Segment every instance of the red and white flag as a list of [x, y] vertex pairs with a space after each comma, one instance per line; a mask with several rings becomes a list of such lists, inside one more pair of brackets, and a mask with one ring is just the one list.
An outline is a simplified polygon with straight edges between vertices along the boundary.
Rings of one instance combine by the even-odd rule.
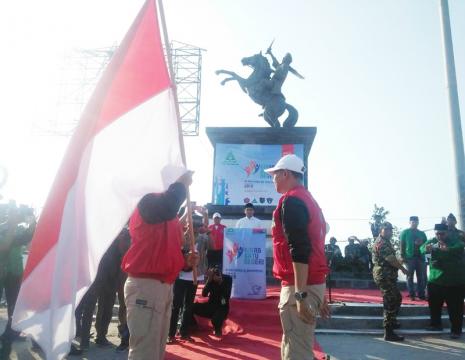
[[77, 128], [72, 138], [40, 218], [33, 240], [13, 318], [14, 328], [32, 336], [41, 346], [48, 360], [60, 359], [68, 352], [75, 333], [74, 310], [94, 279], [100, 259], [125, 224], [141, 197], [147, 193], [163, 191], [187, 170], [183, 164], [174, 90], [165, 61], [155, 0], [147, 0], [108, 66], [84, 111]]

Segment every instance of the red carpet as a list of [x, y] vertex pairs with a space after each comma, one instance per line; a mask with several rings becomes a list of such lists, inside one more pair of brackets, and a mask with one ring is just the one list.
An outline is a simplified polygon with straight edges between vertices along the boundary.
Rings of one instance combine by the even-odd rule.
[[[272, 287], [267, 289], [267, 298], [263, 300], [242, 300], [232, 299], [231, 301], [229, 317], [223, 328], [223, 338], [219, 339], [211, 335], [212, 329], [208, 319], [197, 318], [199, 326], [197, 330], [191, 334], [195, 343], [179, 342], [167, 346], [166, 360], [173, 360], [187, 359], [194, 360], [206, 359], [225, 360], [247, 359], [254, 360], [267, 360], [280, 359], [280, 345], [282, 333], [277, 307], [279, 299], [279, 287]], [[323, 359], [323, 355], [317, 343], [314, 351], [318, 359]]]
[[[380, 290], [374, 289], [347, 289], [337, 288], [331, 290], [331, 300], [339, 302], [349, 302], [372, 303], [377, 303], [381, 304], [383, 302]], [[412, 301], [408, 296], [408, 292], [402, 292], [402, 304], [415, 305], [427, 305], [427, 301], [423, 300], [418, 300]], [[327, 289], [327, 297], [329, 295]]]

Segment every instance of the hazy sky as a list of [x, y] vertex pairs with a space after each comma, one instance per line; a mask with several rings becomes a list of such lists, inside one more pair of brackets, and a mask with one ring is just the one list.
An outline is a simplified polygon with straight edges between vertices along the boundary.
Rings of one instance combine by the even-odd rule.
[[[456, 211], [456, 192], [439, 15], [439, 0], [247, 0], [165, 0], [169, 38], [204, 48], [201, 108], [201, 136], [186, 139], [188, 163], [196, 172], [192, 193], [198, 203], [210, 202], [212, 174], [213, 150], [203, 131], [206, 126], [266, 126], [265, 122], [257, 116], [261, 110], [232, 82], [222, 88], [214, 71], [221, 68], [230, 69], [247, 76], [251, 70], [241, 66], [240, 59], [266, 49], [274, 38], [274, 51], [278, 58], [291, 51], [294, 60], [293, 65], [306, 79], [289, 76], [283, 90], [289, 103], [295, 106], [300, 114], [298, 126], [316, 126], [318, 131], [309, 159], [309, 187], [319, 202], [331, 227], [330, 234], [342, 239], [354, 234], [360, 237], [369, 236], [368, 220], [375, 202], [391, 211], [390, 220], [399, 227], [407, 227], [409, 215], [419, 215], [423, 229], [429, 229], [443, 216]], [[6, 199], [13, 198], [37, 207], [43, 205], [67, 142], [66, 138], [39, 135], [38, 126], [46, 126], [55, 118], [64, 54], [75, 48], [95, 48], [119, 43], [142, 5], [143, 0], [46, 0], [4, 3], [0, 4], [0, 41], [2, 52], [0, 59], [0, 163], [9, 168], [8, 184], [0, 191]], [[465, 113], [465, 1], [449, 0], [461, 110]]]

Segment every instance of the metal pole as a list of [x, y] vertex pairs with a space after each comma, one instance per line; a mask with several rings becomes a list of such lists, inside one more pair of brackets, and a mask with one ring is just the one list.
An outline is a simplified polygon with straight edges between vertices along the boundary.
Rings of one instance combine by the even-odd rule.
[[465, 160], [461, 121], [457, 85], [453, 47], [449, 13], [448, 0], [440, 0], [441, 24], [443, 39], [444, 54], [446, 74], [446, 84], [448, 91], [448, 98], [450, 119], [452, 135], [452, 140], [454, 151], [454, 155], [456, 174], [457, 191], [458, 209], [459, 213], [458, 215], [461, 228], [465, 230]]

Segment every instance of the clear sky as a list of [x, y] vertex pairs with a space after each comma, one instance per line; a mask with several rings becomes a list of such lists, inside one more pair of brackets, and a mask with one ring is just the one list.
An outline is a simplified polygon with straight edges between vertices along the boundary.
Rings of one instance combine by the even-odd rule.
[[[319, 202], [331, 227], [330, 234], [342, 240], [351, 235], [370, 236], [368, 221], [375, 202], [391, 211], [389, 218], [398, 227], [407, 227], [409, 215], [419, 215], [422, 229], [429, 229], [444, 216], [457, 210], [455, 182], [439, 14], [439, 0], [253, 0], [165, 0], [169, 38], [204, 48], [201, 108], [201, 137], [186, 138], [188, 165], [196, 171], [192, 194], [197, 203], [210, 203], [212, 174], [213, 150], [203, 131], [206, 126], [266, 126], [265, 122], [257, 116], [261, 110], [233, 82], [221, 87], [214, 71], [221, 68], [233, 70], [247, 77], [251, 70], [241, 66], [240, 59], [266, 49], [274, 38], [274, 53], [280, 58], [288, 51], [293, 54], [293, 65], [306, 79], [289, 76], [283, 90], [289, 103], [295, 106], [300, 114], [298, 126], [316, 126], [318, 131], [309, 159], [309, 187]], [[67, 138], [40, 135], [37, 128], [46, 127], [56, 116], [64, 54], [75, 48], [95, 48], [119, 43], [142, 5], [143, 0], [82, 0], [78, 1], [45, 0], [39, 1], [3, 2], [0, 6], [0, 41], [2, 52], [0, 59], [0, 163], [9, 168], [8, 184], [0, 191], [7, 201], [10, 197], [39, 208], [43, 205], [67, 143]], [[465, 111], [465, 1], [449, 0], [462, 119]]]

